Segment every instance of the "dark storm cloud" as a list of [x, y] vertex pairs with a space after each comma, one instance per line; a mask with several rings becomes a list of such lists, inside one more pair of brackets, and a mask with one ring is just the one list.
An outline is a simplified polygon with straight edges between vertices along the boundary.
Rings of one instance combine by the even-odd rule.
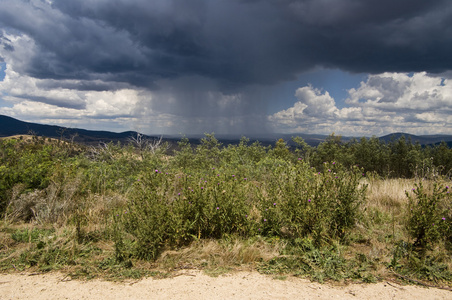
[[[14, 49], [15, 48], [11, 45], [11, 41], [8, 38], [4, 36], [2, 31], [0, 31], [0, 43], [1, 47], [7, 51], [13, 51]], [[0, 62], [3, 62], [4, 58], [3, 59], [0, 55]]]
[[28, 100], [34, 101], [57, 106], [59, 107], [77, 109], [82, 109], [86, 108], [86, 103], [82, 101], [78, 100], [75, 101], [62, 98], [58, 98], [46, 96], [47, 97], [25, 94], [21, 94], [23, 95], [15, 95], [15, 97], [22, 98]]
[[367, 81], [367, 85], [372, 88], [376, 88], [383, 94], [380, 100], [377, 101], [380, 103], [395, 103], [401, 97], [402, 97], [405, 92], [409, 87], [409, 83], [398, 81], [391, 77], [385, 77], [381, 76], [379, 77], [372, 77]]
[[[271, 84], [296, 78], [297, 74], [316, 66], [342, 69], [347, 71], [377, 73], [385, 71], [409, 72], [414, 71], [442, 72], [452, 69], [452, 23], [452, 5], [449, 0], [369, 0], [365, 1], [347, 0], [247, 0], [163, 0], [147, 1], [143, 0], [53, 1], [51, 5], [44, 1], [3, 0], [0, 12], [0, 24], [4, 29], [26, 34], [34, 39], [36, 51], [23, 71], [36, 78], [93, 80], [120, 82], [153, 89], [157, 80], [199, 76], [212, 79], [222, 91], [233, 93], [248, 85], [257, 84]], [[81, 84], [79, 89], [87, 89]]]
[[65, 80], [67, 81], [59, 80], [47, 80], [35, 83], [37, 87], [44, 90], [55, 89], [66, 89], [84, 91], [113, 91], [132, 87], [126, 83], [118, 82], [105, 82], [101, 80]]

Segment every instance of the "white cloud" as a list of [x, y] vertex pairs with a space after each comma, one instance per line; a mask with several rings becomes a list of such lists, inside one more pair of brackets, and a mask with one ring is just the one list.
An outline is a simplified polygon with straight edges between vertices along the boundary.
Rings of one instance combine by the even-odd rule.
[[152, 111], [153, 94], [145, 89], [132, 88], [125, 84], [100, 80], [50, 79], [41, 79], [26, 75], [24, 71], [29, 64], [27, 60], [32, 58], [35, 52], [35, 42], [26, 35], [14, 35], [3, 32], [1, 36], [8, 42], [9, 49], [15, 49], [11, 51], [6, 47], [0, 47], [0, 55], [6, 63], [5, 77], [0, 83], [0, 92], [1, 100], [9, 104], [0, 108], [0, 114], [8, 115], [26, 121], [97, 130], [111, 130], [115, 131], [138, 130], [148, 133], [162, 133], [173, 125], [174, 115]]
[[310, 86], [308, 86], [297, 89], [295, 95], [299, 101], [294, 104], [294, 106], [276, 113], [268, 117], [270, 121], [282, 127], [282, 129], [286, 128], [288, 129], [293, 128], [307, 130], [309, 126], [323, 127], [322, 123], [328, 120], [333, 120], [337, 118], [338, 109], [336, 107], [334, 99], [330, 96], [328, 92], [322, 93], [321, 91]]
[[411, 110], [430, 111], [440, 109], [452, 110], [452, 85], [446, 80], [436, 76], [429, 76], [424, 72], [411, 75], [396, 73], [385, 73], [378, 75], [369, 75], [367, 82], [361, 82], [360, 88], [349, 90], [350, 97], [346, 101], [348, 104], [360, 106], [374, 107], [383, 110], [391, 111], [398, 110]]
[[21, 57], [31, 57], [34, 41], [25, 35], [17, 36], [4, 34], [15, 51], [0, 50], [0, 56], [4, 57], [6, 62], [5, 78], [0, 83], [1, 101], [9, 104], [0, 108], [0, 113], [26, 121], [89, 129], [118, 131], [135, 130], [149, 134], [184, 134], [208, 132], [223, 133], [239, 132], [243, 134], [265, 130], [264, 107], [242, 92], [227, 94], [219, 92], [213, 81], [202, 77], [191, 77], [157, 81], [158, 89], [150, 90], [100, 79], [93, 80], [67, 79], [42, 79], [29, 76], [23, 70], [27, 64], [22, 61]]
[[[93, 129], [102, 129], [122, 131], [131, 129], [131, 124], [140, 123], [138, 119], [142, 116], [144, 110], [139, 108], [140, 101], [145, 96], [149, 102], [150, 98], [148, 93], [138, 89], [125, 88], [118, 84], [119, 88], [108, 91], [80, 90], [73, 88], [64, 88], [65, 86], [76, 87], [83, 85], [95, 86], [109, 85], [109, 82], [95, 81], [83, 82], [79, 80], [66, 79], [56, 82], [52, 79], [40, 79], [25, 75], [21, 71], [28, 64], [24, 60], [31, 57], [35, 46], [33, 40], [25, 35], [19, 36], [9, 35], [4, 32], [3, 36], [7, 39], [14, 51], [10, 51], [0, 46], [0, 55], [6, 62], [5, 78], [0, 83], [0, 94], [3, 101], [10, 104], [0, 108], [0, 113], [28, 121], [72, 127], [79, 127]], [[148, 115], [153, 117], [152, 119], [158, 122], [159, 118], [158, 114], [147, 111]]]
[[0, 108], [0, 113], [15, 117], [21, 120], [75, 127], [121, 131], [136, 130], [146, 133], [194, 133], [205, 132], [249, 134], [265, 132], [267, 120], [275, 132], [296, 132], [329, 134], [333, 132], [345, 135], [381, 135], [400, 131], [416, 134], [450, 134], [452, 130], [452, 76], [450, 72], [440, 75], [433, 75], [423, 72], [411, 74], [401, 73], [384, 73], [370, 76], [357, 87], [348, 91], [347, 106], [338, 108], [334, 99], [327, 91], [318, 89], [310, 85], [298, 88], [295, 92], [296, 101], [293, 106], [265, 118], [265, 103], [261, 103], [259, 90], [250, 88], [228, 93], [220, 92], [216, 81], [200, 76], [190, 76], [155, 81], [159, 89], [150, 90], [108, 80], [101, 76], [92, 79], [45, 79], [29, 76], [25, 70], [36, 52], [34, 40], [26, 35], [14, 35], [3, 32], [0, 36], [7, 45], [0, 48], [0, 55], [6, 63], [5, 77], [0, 83], [0, 99], [9, 105]]
[[[350, 97], [345, 101], [348, 106], [340, 109], [336, 107], [334, 99], [325, 90], [324, 94], [311, 86], [299, 88], [294, 95], [299, 99], [292, 107], [269, 116], [269, 120], [273, 125], [274, 131], [291, 133], [300, 132], [306, 132], [328, 134], [334, 132], [345, 135], [381, 135], [399, 131], [415, 134], [450, 134], [452, 127], [452, 86], [451, 81], [440, 76], [429, 75], [423, 72], [410, 75], [403, 73], [386, 73], [375, 75], [369, 75], [366, 82], [362, 82], [358, 88], [353, 88], [348, 91]], [[324, 123], [319, 123], [320, 119]]]
[[135, 111], [137, 105], [140, 100], [140, 93], [136, 90], [126, 89], [115, 91], [100, 91], [102, 92], [94, 91], [86, 92], [84, 96], [87, 102], [86, 109], [87, 114], [92, 117], [103, 116], [108, 116], [112, 117], [119, 116], [134, 116], [136, 112]]
[[74, 89], [56, 88], [45, 88], [48, 80], [32, 78], [28, 76], [20, 75], [9, 65], [5, 73], [5, 79], [0, 82], [0, 89], [3, 93], [3, 100], [12, 104], [12, 108], [7, 109], [10, 114], [36, 120], [45, 117], [50, 118], [54, 117], [62, 119], [65, 118], [83, 117], [98, 118], [105, 116], [112, 118], [119, 116], [128, 116], [133, 117], [134, 110], [139, 98], [139, 91], [128, 89], [122, 89], [114, 91], [79, 91]]
[[320, 90], [312, 88], [311, 86], [298, 88], [295, 94], [301, 104], [305, 104], [306, 106], [302, 111], [305, 115], [316, 118], [328, 118], [333, 117], [337, 111], [334, 100], [327, 91], [323, 95]]

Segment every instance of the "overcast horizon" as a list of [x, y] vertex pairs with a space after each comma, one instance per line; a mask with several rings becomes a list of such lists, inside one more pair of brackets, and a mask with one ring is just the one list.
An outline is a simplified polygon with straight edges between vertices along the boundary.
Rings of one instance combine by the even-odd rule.
[[445, 0], [426, 1], [422, 0], [201, 0], [80, 0], [74, 1], [52, 0], [0, 0], [0, 113], [24, 121], [69, 127], [120, 132], [132, 130], [148, 134], [199, 134], [206, 133], [248, 135], [271, 133], [339, 134], [346, 136], [381, 136], [396, 132], [420, 135], [452, 134], [452, 2]]

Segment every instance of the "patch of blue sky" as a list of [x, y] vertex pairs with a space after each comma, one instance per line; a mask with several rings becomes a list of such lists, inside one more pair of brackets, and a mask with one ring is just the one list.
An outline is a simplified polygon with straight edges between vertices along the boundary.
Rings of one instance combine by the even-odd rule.
[[6, 74], [5, 73], [6, 67], [6, 63], [4, 62], [0, 62], [0, 81], [4, 81], [2, 80], [4, 79]]
[[[6, 95], [5, 92], [0, 91], [0, 107], [10, 107], [14, 106], [10, 102], [3, 100], [3, 97]], [[0, 62], [0, 81], [3, 81], [5, 77], [6, 63], [4, 62]]]
[[327, 91], [336, 103], [336, 107], [340, 109], [346, 107], [345, 101], [349, 96], [348, 91], [352, 88], [358, 88], [361, 82], [367, 80], [368, 74], [362, 73], [351, 73], [336, 69], [316, 69], [309, 72], [306, 72], [298, 76], [297, 80], [280, 84], [272, 89], [272, 91], [268, 96], [269, 98], [267, 104], [268, 113], [271, 114], [288, 108], [298, 101], [295, 96], [295, 93], [298, 88], [304, 87], [310, 85], [314, 88], [320, 90], [323, 95]]

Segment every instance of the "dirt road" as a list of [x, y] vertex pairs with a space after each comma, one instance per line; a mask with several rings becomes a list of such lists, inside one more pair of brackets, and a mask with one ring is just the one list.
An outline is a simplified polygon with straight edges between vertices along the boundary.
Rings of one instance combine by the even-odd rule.
[[60, 273], [53, 273], [40, 275], [20, 274], [0, 274], [0, 299], [47, 299], [180, 299], [312, 299], [452, 299], [452, 292], [445, 290], [415, 286], [402, 286], [390, 281], [374, 284], [354, 284], [345, 286], [315, 283], [308, 280], [290, 277], [284, 280], [279, 280], [253, 272], [240, 272], [217, 277], [210, 277], [199, 271], [189, 270], [167, 279], [155, 279], [149, 278], [140, 280], [117, 283], [98, 280], [84, 281], [71, 279]]

